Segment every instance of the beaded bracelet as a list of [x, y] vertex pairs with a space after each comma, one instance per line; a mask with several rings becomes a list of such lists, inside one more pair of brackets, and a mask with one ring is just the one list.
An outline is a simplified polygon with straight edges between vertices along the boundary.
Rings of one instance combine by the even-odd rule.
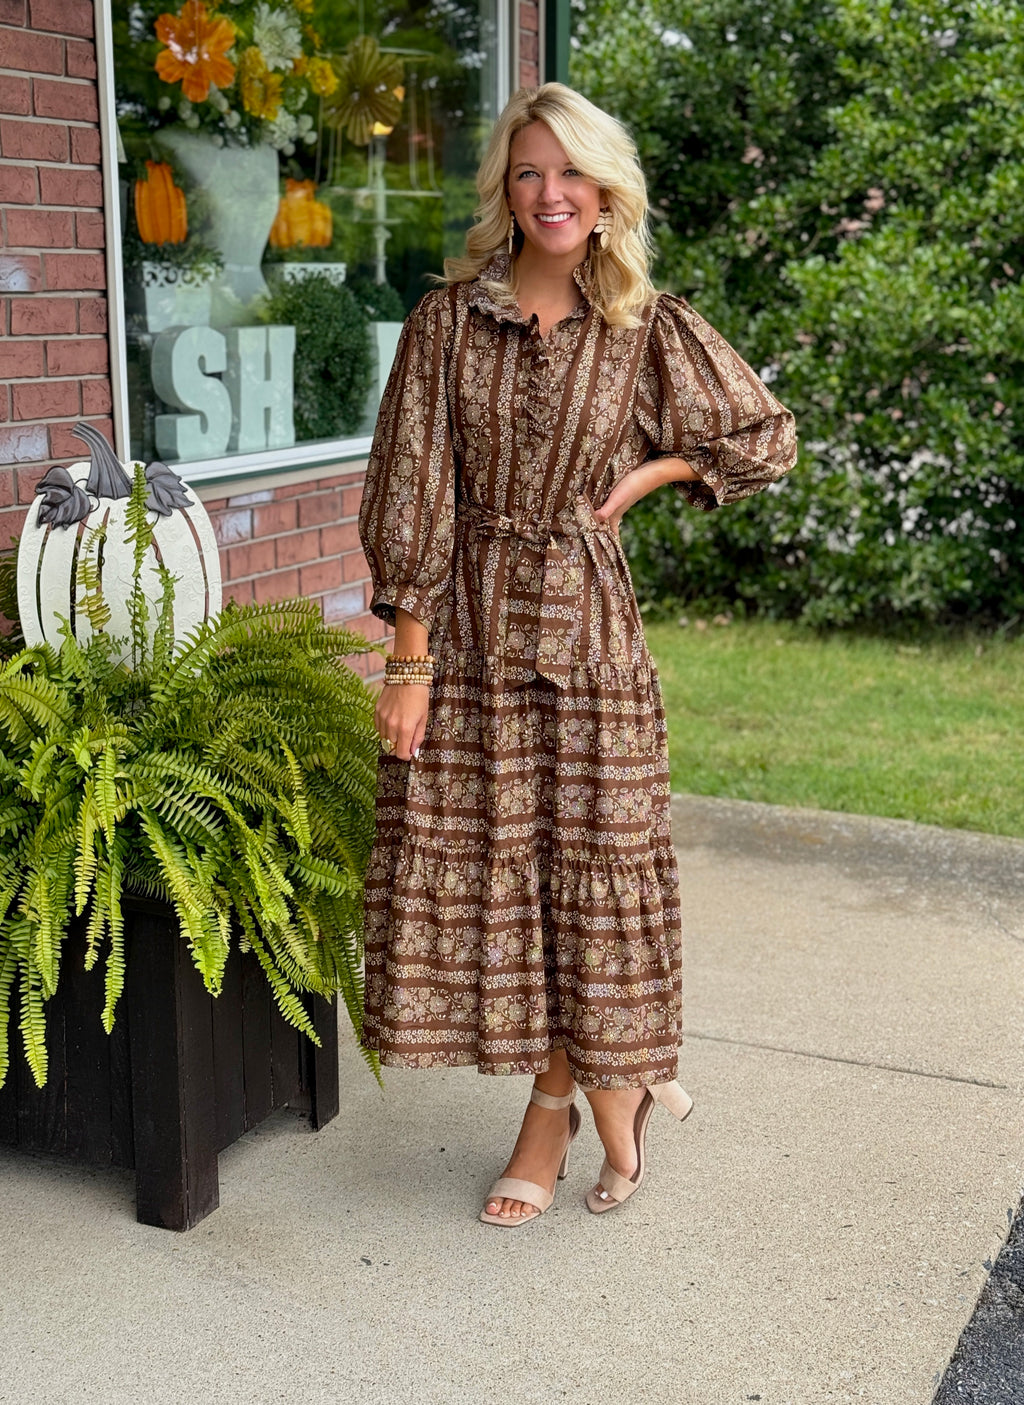
[[397, 655], [392, 654], [385, 659], [385, 683], [429, 684], [433, 683], [433, 670], [434, 656], [430, 654], [416, 655]]

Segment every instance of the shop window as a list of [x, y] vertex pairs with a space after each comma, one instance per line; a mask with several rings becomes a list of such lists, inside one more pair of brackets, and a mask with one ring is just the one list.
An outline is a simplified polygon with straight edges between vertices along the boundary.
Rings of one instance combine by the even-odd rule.
[[340, 441], [357, 441], [371, 432], [403, 318], [428, 287], [446, 255], [459, 252], [475, 203], [474, 174], [485, 135], [505, 95], [503, 48], [504, 0], [389, 0], [179, 0], [177, 7], [148, 0], [113, 0], [113, 43], [120, 185], [129, 435], [132, 457], [225, 466], [322, 459]]

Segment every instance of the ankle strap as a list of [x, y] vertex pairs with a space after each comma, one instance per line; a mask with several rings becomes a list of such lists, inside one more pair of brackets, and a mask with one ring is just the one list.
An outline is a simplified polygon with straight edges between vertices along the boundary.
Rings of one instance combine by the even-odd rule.
[[575, 1085], [569, 1094], [558, 1097], [544, 1093], [535, 1087], [531, 1089], [530, 1101], [552, 1110], [562, 1109], [571, 1105], [575, 1100], [577, 1089]]

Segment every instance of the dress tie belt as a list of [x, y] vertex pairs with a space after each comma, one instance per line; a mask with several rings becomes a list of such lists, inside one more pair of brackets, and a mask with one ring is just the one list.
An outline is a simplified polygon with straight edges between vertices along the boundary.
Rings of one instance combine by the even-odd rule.
[[592, 502], [581, 492], [573, 501], [552, 517], [540, 521], [497, 512], [467, 500], [459, 501], [456, 516], [466, 520], [469, 531], [495, 536], [517, 537], [544, 548], [537, 653], [535, 671], [562, 689], [569, 686], [573, 655], [581, 624], [582, 582], [563, 549], [567, 538], [582, 538], [598, 574], [605, 568], [596, 545], [596, 535], [601, 532], [612, 545], [612, 554], [619, 556], [621, 549], [617, 534], [609, 522], [596, 518]]

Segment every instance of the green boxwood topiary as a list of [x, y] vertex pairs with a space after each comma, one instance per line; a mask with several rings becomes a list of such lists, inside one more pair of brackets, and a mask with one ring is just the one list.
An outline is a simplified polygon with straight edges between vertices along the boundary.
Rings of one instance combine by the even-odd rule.
[[371, 321], [405, 321], [406, 311], [400, 295], [389, 283], [378, 284], [369, 274], [357, 274], [348, 278], [347, 285]]
[[367, 314], [348, 286], [337, 286], [326, 274], [312, 273], [295, 282], [281, 284], [264, 304], [263, 317], [269, 323], [295, 326], [294, 407], [296, 439], [303, 441], [334, 438], [359, 431], [364, 415], [372, 376], [371, 354]]

